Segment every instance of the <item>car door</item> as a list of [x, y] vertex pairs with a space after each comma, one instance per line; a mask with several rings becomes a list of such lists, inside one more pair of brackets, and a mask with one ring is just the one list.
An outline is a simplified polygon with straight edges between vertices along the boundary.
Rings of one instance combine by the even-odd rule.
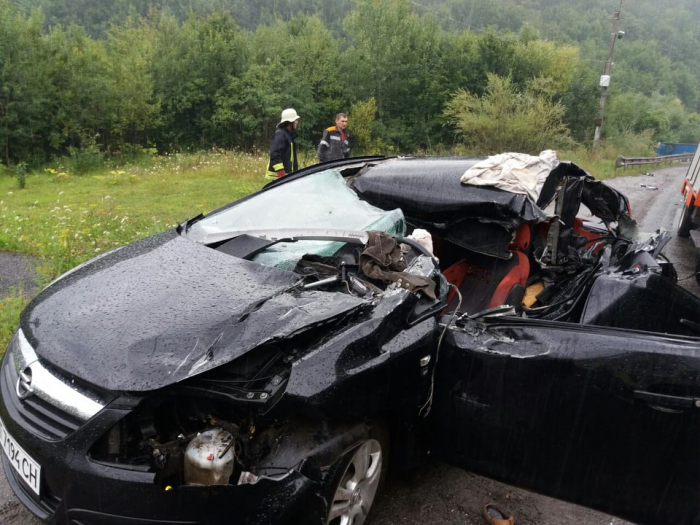
[[451, 460], [484, 475], [607, 512], [641, 523], [700, 523], [700, 345], [697, 339], [557, 322], [516, 319], [508, 321], [472, 322], [454, 327], [444, 341], [438, 373], [435, 418], [437, 431], [436, 448]]

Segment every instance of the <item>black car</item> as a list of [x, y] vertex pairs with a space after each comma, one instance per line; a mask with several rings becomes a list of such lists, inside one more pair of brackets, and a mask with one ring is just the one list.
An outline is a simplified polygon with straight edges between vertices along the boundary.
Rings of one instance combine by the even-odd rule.
[[[316, 165], [276, 181], [255, 194], [167, 231], [102, 255], [60, 277], [30, 303], [5, 354], [1, 372], [0, 433], [4, 471], [17, 497], [41, 520], [61, 524], [363, 523], [391, 460], [392, 471], [419, 465], [430, 454], [488, 476], [643, 523], [700, 523], [700, 299], [677, 286], [674, 268], [660, 253], [669, 236], [663, 231], [639, 235], [626, 198], [571, 163], [561, 162], [546, 177], [536, 202], [526, 194], [460, 183], [461, 176], [478, 159], [413, 159], [365, 157]], [[416, 239], [418, 230], [427, 231], [433, 247]], [[586, 221], [576, 216], [582, 206], [592, 212]]]

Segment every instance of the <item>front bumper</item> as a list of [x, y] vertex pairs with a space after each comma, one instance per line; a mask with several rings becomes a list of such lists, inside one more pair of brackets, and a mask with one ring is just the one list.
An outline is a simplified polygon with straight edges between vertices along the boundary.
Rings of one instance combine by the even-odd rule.
[[5, 474], [12, 489], [20, 501], [34, 514], [47, 523], [59, 525], [94, 525], [101, 524], [140, 525], [159, 523], [176, 524], [297, 523], [299, 516], [322, 512], [323, 502], [318, 496], [318, 484], [296, 471], [281, 481], [262, 480], [254, 485], [197, 487], [183, 486], [165, 490], [156, 484], [154, 472], [92, 461], [88, 453], [93, 443], [126, 414], [126, 410], [106, 408], [87, 422], [61, 439], [50, 440], [38, 435], [26, 423], [26, 414], [20, 413], [23, 408], [4, 375], [0, 373], [0, 416], [12, 438], [41, 466], [40, 496], [36, 495], [12, 467], [4, 453], [0, 451]]
[[[133, 471], [92, 462], [85, 451], [77, 452], [75, 446], [86, 442], [79, 433], [62, 442], [42, 443], [14, 424], [3, 403], [0, 412], [10, 433], [25, 450], [42, 465], [41, 496], [36, 496], [17, 474], [3, 453], [3, 465], [9, 484], [20, 501], [33, 513], [45, 522], [58, 525], [95, 525], [99, 524], [140, 525], [157, 523], [184, 524], [248, 523], [252, 524], [293, 523], [303, 508], [306, 515], [311, 505], [322, 505], [315, 497], [316, 484], [296, 471], [282, 481], [261, 480], [256, 485], [197, 487], [180, 486], [167, 491], [155, 485], [153, 473]], [[104, 423], [112, 411], [106, 410], [98, 418]]]

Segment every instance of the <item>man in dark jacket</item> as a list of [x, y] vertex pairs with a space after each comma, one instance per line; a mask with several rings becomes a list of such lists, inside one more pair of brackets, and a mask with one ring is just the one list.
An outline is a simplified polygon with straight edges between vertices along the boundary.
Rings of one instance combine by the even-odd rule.
[[289, 108], [282, 111], [280, 123], [278, 125], [271, 141], [269, 158], [270, 158], [265, 178], [271, 179], [275, 179], [291, 173], [298, 170], [298, 165], [295, 145], [294, 141], [297, 135], [296, 131], [300, 117], [294, 109]]
[[320, 162], [346, 158], [350, 156], [349, 136], [347, 129], [348, 120], [345, 113], [338, 113], [335, 120], [336, 125], [330, 127], [325, 130], [319, 145], [317, 154]]

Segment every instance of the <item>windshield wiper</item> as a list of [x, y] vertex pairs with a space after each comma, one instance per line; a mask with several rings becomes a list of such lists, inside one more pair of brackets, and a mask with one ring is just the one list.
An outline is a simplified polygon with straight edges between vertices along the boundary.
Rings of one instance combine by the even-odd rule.
[[368, 233], [364, 231], [337, 229], [293, 228], [277, 229], [235, 231], [210, 233], [197, 241], [207, 245], [214, 244], [229, 240], [239, 236], [244, 235], [270, 241], [271, 245], [281, 242], [293, 242], [301, 240], [310, 240], [344, 242], [355, 244], [366, 245], [369, 238]]

